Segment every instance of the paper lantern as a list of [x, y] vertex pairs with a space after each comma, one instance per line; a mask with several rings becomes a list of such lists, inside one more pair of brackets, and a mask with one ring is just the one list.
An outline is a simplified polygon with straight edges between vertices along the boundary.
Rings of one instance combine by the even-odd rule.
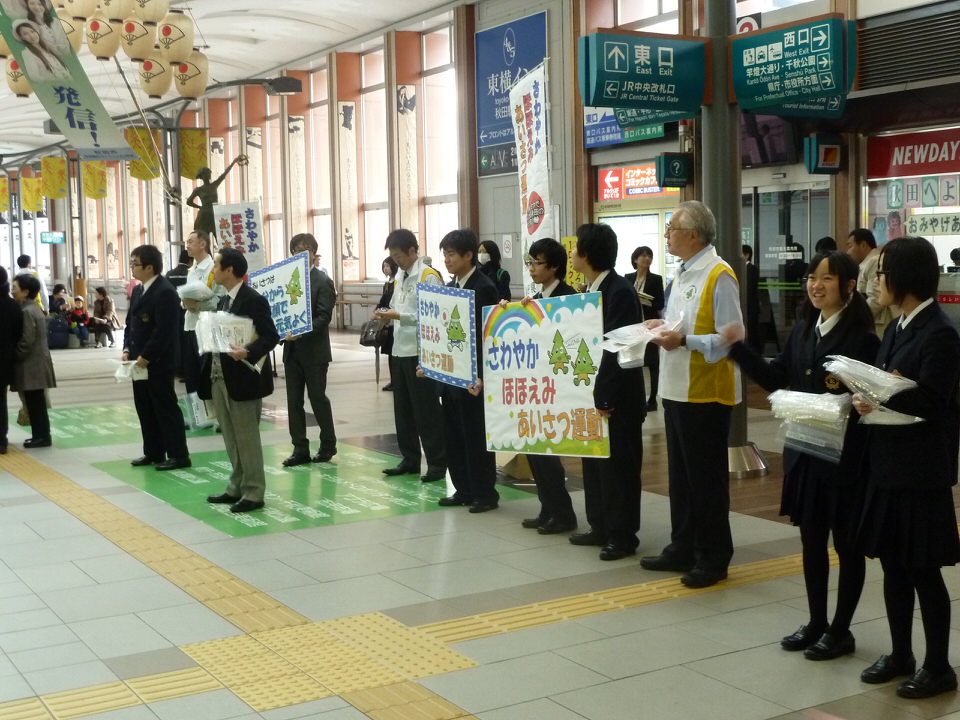
[[158, 24], [167, 14], [169, 6], [169, 0], [134, 0], [133, 15], [146, 24]]
[[192, 20], [184, 14], [183, 10], [171, 10], [157, 28], [157, 41], [165, 57], [171, 64], [187, 61], [193, 52], [194, 28]]
[[2, 33], [0, 33], [0, 58], [7, 58], [11, 53], [8, 45]]
[[108, 60], [116, 54], [121, 41], [121, 23], [109, 20], [98, 10], [88, 21], [86, 25], [86, 39], [89, 50], [98, 60]]
[[206, 89], [208, 78], [208, 60], [204, 53], [194, 49], [189, 58], [185, 61], [174, 65], [175, 73], [174, 73], [176, 89], [182, 97], [197, 99], [202, 96]]
[[66, 15], [60, 15], [58, 18], [65, 34], [74, 52], [79, 52], [84, 39], [84, 25], [82, 20], [76, 20]]
[[120, 21], [132, 15], [133, 11], [134, 0], [100, 0], [99, 5], [100, 9], [107, 18], [111, 20]]
[[148, 56], [141, 64], [138, 72], [142, 89], [151, 98], [157, 99], [170, 90], [173, 74], [165, 59], [161, 56], [158, 46]]
[[65, 12], [70, 16], [76, 19], [81, 19], [85, 20], [93, 15], [97, 8], [97, 0], [65, 0], [63, 4]]
[[122, 40], [121, 47], [126, 55], [133, 60], [139, 62], [151, 54], [155, 46], [155, 26], [145, 26], [139, 18], [131, 17], [122, 22], [120, 34]]
[[18, 97], [27, 97], [32, 93], [32, 89], [26, 76], [18, 62], [12, 58], [8, 58], [6, 65], [6, 77], [8, 86], [13, 93]]

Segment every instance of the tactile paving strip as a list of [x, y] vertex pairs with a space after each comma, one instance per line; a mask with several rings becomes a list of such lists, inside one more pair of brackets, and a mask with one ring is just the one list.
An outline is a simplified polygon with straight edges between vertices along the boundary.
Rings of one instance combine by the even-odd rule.
[[141, 704], [140, 698], [123, 682], [116, 682], [77, 690], [45, 695], [42, 699], [56, 720], [66, 720], [87, 715], [102, 713]]
[[40, 698], [28, 698], [30, 699], [21, 700], [0, 704], [0, 720], [52, 720], [52, 717], [47, 710]]

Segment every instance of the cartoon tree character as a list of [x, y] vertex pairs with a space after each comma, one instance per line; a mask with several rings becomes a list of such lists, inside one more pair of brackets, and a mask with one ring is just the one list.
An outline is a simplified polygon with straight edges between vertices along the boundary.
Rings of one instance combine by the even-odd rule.
[[597, 373], [597, 369], [594, 364], [588, 350], [585, 340], [581, 339], [576, 360], [573, 363], [573, 379], [575, 385], [579, 385], [581, 381], [588, 385], [591, 381], [589, 376]]
[[447, 326], [447, 347], [451, 352], [455, 346], [462, 351], [466, 340], [466, 335], [460, 321], [459, 307], [455, 306], [451, 315], [451, 319]]
[[557, 329], [553, 341], [553, 345], [549, 355], [549, 363], [553, 365], [553, 372], [555, 375], [562, 371], [565, 375], [569, 370], [567, 365], [570, 361], [570, 357], [564, 345], [564, 341], [561, 333]]
[[296, 305], [301, 295], [303, 295], [300, 279], [299, 267], [295, 268], [290, 280], [285, 289], [290, 301], [290, 305]]

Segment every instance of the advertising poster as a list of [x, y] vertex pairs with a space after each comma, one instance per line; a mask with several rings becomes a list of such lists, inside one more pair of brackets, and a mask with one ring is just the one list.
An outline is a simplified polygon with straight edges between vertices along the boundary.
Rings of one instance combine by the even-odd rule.
[[[35, 0], [30, 4], [16, 0], [0, 0], [0, 32], [14, 56], [6, 61], [8, 80], [19, 81], [24, 75], [56, 127], [82, 159], [117, 160], [135, 159], [135, 155], [110, 117], [92, 86], [68, 40], [50, 0]], [[33, 11], [39, 5], [43, 12]]]
[[485, 418], [488, 450], [495, 451], [609, 458], [609, 438], [607, 422], [594, 407], [593, 390], [602, 355], [602, 310], [600, 292], [534, 300], [525, 305], [518, 302], [484, 308], [483, 343]]
[[531, 243], [542, 237], [551, 237], [555, 235], [550, 183], [546, 113], [547, 103], [546, 75], [545, 64], [541, 63], [515, 83], [510, 92], [510, 101], [516, 146], [520, 192], [522, 245], [525, 255]]
[[341, 218], [341, 237], [339, 242], [341, 262], [341, 279], [346, 282], [353, 282], [361, 280], [361, 270], [356, 237], [356, 233], [359, 223], [358, 200], [358, 178], [357, 137], [355, 120], [356, 102], [342, 102], [338, 104], [339, 125], [340, 161], [339, 173]]
[[264, 244], [262, 219], [259, 201], [251, 203], [249, 202], [214, 206], [214, 214], [217, 231], [217, 248], [233, 248], [246, 255], [250, 272], [264, 268], [266, 264], [266, 250]]
[[437, 381], [463, 388], [477, 382], [477, 339], [475, 335], [475, 291], [443, 286], [430, 285], [419, 283], [418, 288], [418, 337], [420, 365], [425, 375]]
[[304, 252], [257, 271], [249, 273], [248, 279], [251, 287], [267, 299], [271, 307], [272, 317], [281, 340], [289, 334], [295, 337], [310, 332], [312, 328], [310, 273], [308, 253]]

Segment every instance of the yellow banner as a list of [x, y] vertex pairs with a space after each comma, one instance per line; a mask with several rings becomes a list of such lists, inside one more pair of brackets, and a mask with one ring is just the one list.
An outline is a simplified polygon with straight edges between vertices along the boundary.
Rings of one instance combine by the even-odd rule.
[[67, 196], [67, 164], [65, 158], [57, 157], [43, 157], [41, 161], [42, 194], [49, 199], [61, 199]]
[[[156, 148], [160, 146], [161, 139], [160, 132], [156, 130], [149, 131], [146, 127], [133, 127], [124, 129], [124, 137], [139, 158], [128, 162], [128, 168], [131, 175], [135, 178], [145, 181], [154, 179], [160, 176], [160, 163]], [[151, 142], [150, 131], [154, 136]]]
[[9, 183], [7, 177], [0, 177], [0, 212], [6, 212], [9, 208]]
[[179, 133], [180, 139], [179, 145], [181, 164], [181, 177], [191, 180], [195, 179], [200, 168], [209, 166], [207, 154], [207, 131], [203, 129], [181, 129]]
[[31, 212], [38, 212], [44, 209], [43, 200], [41, 190], [41, 179], [38, 177], [24, 177], [20, 179], [21, 201], [23, 210]]
[[105, 161], [82, 161], [81, 167], [83, 194], [86, 198], [93, 199], [100, 199], [106, 197], [107, 193], [106, 174], [106, 165]]

